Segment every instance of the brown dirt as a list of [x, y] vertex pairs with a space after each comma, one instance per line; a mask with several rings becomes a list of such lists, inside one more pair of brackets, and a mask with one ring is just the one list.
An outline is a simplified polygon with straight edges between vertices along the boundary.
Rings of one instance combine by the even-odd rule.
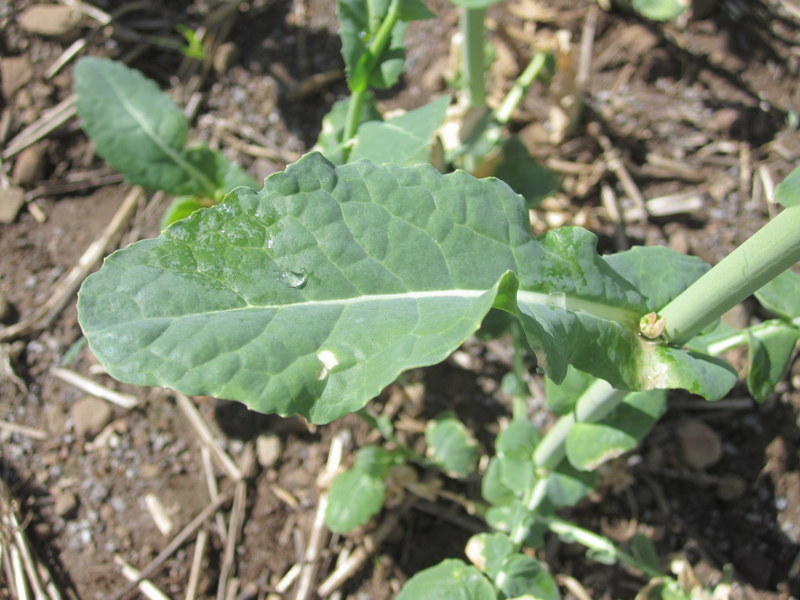
[[[564, 223], [582, 224], [598, 233], [607, 251], [637, 243], [664, 244], [715, 263], [772, 214], [765, 184], [780, 181], [800, 159], [800, 135], [790, 126], [800, 105], [798, 21], [775, 0], [718, 0], [708, 16], [657, 26], [623, 13], [598, 11], [583, 117], [562, 142], [548, 142], [553, 86], [535, 84], [513, 124], [536, 156], [564, 174], [563, 191], [536, 210], [536, 230]], [[3, 343], [0, 382], [0, 467], [34, 547], [69, 598], [110, 598], [125, 586], [115, 554], [141, 569], [164, 548], [174, 534], [211, 502], [198, 440], [169, 392], [121, 386], [98, 373], [81, 340], [73, 299], [54, 322]], [[712, 406], [677, 393], [671, 396], [671, 410], [638, 450], [607, 467], [602, 490], [570, 513], [578, 522], [626, 543], [636, 530], [651, 534], [662, 556], [686, 558], [705, 582], [715, 582], [726, 563], [735, 567], [734, 598], [789, 598], [799, 594], [800, 493], [798, 364], [763, 406], [750, 401], [741, 385], [724, 402]], [[313, 144], [322, 117], [346, 87], [337, 75], [304, 96], [296, 93], [313, 75], [341, 69], [333, 3], [326, 0], [252, 0], [232, 19], [233, 58], [207, 74], [200, 88], [194, 135], [226, 150], [259, 178], [278, 170]], [[35, 151], [5, 157], [0, 183], [23, 187], [28, 204], [11, 223], [0, 225], [0, 294], [11, 306], [1, 319], [8, 326], [35, 313], [103, 230], [129, 190], [124, 184], [102, 182], [110, 173], [95, 156], [74, 118], [47, 135]], [[373, 437], [354, 416], [323, 428], [250, 413], [234, 404], [199, 398], [198, 407], [228, 451], [239, 461], [255, 447], [258, 436], [277, 435], [282, 447], [275, 463], [258, 466], [247, 481], [244, 520], [232, 567], [240, 598], [294, 597], [277, 591], [278, 582], [303, 555], [318, 497], [317, 473], [322, 473], [332, 437], [341, 430], [350, 430], [356, 448]], [[56, 37], [23, 29], [20, 17], [34, 0], [16, 0], [0, 6], [3, 91], [0, 143], [6, 149], [18, 133], [71, 93], [71, 62], [52, 77], [46, 71], [70, 44], [84, 38], [87, 54], [123, 57], [136, 50], [135, 65], [186, 103], [192, 83], [176, 50], [140, 41], [144, 35], [177, 39], [175, 24], [197, 27], [219, 2], [200, 0], [135, 4], [117, 20], [136, 40], [84, 16]], [[497, 387], [508, 367], [507, 348], [471, 344], [458, 359], [408, 376], [374, 403], [375, 411], [393, 406], [409, 443], [419, 443], [419, 424], [442, 408], [454, 408], [475, 429], [486, 451], [509, 404]], [[476, 523], [453, 504], [419, 504], [402, 517], [402, 524], [344, 587], [345, 598], [390, 598], [413, 572], [461, 552]], [[496, 6], [489, 12], [498, 59], [490, 80], [506, 88], [529, 56], [531, 44], [569, 30], [575, 55], [594, 2], [520, 0]], [[443, 74], [456, 17], [447, 2], [429, 2], [442, 19], [412, 25], [405, 82], [381, 96], [386, 106], [411, 108], [444, 91]], [[576, 548], [550, 540], [545, 555], [553, 573], [576, 577], [594, 598], [633, 598], [643, 582], [622, 569], [589, 563]], [[75, 370], [139, 400], [133, 411], [116, 407], [94, 441], [77, 437], [73, 408], [86, 394], [52, 375], [58, 365]], [[636, 207], [603, 161], [597, 126], [620, 156], [646, 199], [683, 194], [651, 209], [649, 220], [631, 216], [621, 229], [600, 200], [603, 185], [618, 195], [625, 211]], [[193, 536], [150, 577], [170, 598], [184, 596], [195, 543]], [[156, 195], [140, 205], [123, 233], [123, 243], [155, 234], [167, 200]], [[213, 518], [198, 597], [214, 597], [226, 549]], [[703, 443], [719, 446], [719, 460], [698, 470], [681, 446], [681, 435], [697, 421], [705, 425]], [[363, 534], [332, 539], [323, 552], [318, 581], [330, 571], [343, 548], [358, 548]], [[156, 494], [176, 526], [171, 535], [160, 534], [144, 504], [147, 494]], [[742, 324], [761, 316], [748, 302], [738, 314]], [[454, 485], [459, 492], [477, 497], [476, 482]], [[112, 12], [126, 3], [98, 0], [94, 5]], [[214, 477], [225, 492], [233, 483], [218, 469]], [[12, 597], [0, 569], [0, 599]], [[19, 162], [43, 160], [26, 175]], [[67, 181], [80, 182], [66, 194], [58, 186]], [[676, 211], [675, 202], [689, 198], [688, 209]], [[33, 432], [12, 430], [8, 423], [33, 428]], [[242, 142], [263, 148], [254, 155]], [[522, 16], [535, 13], [536, 27]]]

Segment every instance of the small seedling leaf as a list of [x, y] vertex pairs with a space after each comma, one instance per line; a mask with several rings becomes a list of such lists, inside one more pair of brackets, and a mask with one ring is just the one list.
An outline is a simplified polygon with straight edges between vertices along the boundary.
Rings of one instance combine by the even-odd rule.
[[465, 553], [472, 563], [491, 578], [495, 579], [503, 560], [515, 551], [516, 546], [506, 534], [497, 532], [493, 533], [480, 533], [472, 536], [466, 545]]
[[163, 214], [161, 222], [161, 230], [165, 229], [171, 224], [179, 220], [188, 216], [196, 211], [209, 206], [209, 204], [195, 197], [178, 196], [173, 199]]
[[402, 456], [397, 452], [390, 451], [377, 446], [363, 446], [356, 455], [355, 468], [377, 479], [381, 480], [385, 479], [391, 466], [402, 463]]
[[457, 559], [447, 559], [435, 566], [421, 571], [409, 579], [397, 597], [397, 600], [496, 600], [496, 592], [493, 585], [489, 581], [478, 569]]
[[581, 396], [596, 379], [592, 376], [571, 366], [570, 366], [563, 381], [559, 384], [555, 384], [548, 376], [545, 380], [545, 389], [547, 405], [548, 409], [557, 415], [563, 415], [572, 411]]
[[495, 456], [490, 459], [485, 473], [481, 480], [481, 493], [483, 498], [488, 502], [494, 505], [501, 505], [513, 502], [516, 498], [515, 492], [508, 486], [504, 482], [501, 463], [501, 459]]
[[329, 491], [329, 499], [325, 514], [325, 524], [332, 532], [345, 533], [365, 524], [376, 514], [381, 510], [385, 494], [385, 489], [383, 480], [359, 469], [355, 469], [341, 473], [335, 478]]
[[593, 471], [581, 471], [573, 467], [568, 460], [563, 460], [555, 471], [551, 472], [547, 477], [547, 497], [553, 506], [573, 506], [582, 500], [596, 486], [597, 478], [597, 473]]
[[668, 21], [676, 18], [686, 9], [687, 3], [679, 0], [631, 0], [632, 8], [638, 13], [644, 17], [656, 21]]
[[800, 332], [796, 327], [779, 323], [767, 329], [748, 331], [749, 348], [748, 357], [750, 366], [747, 376], [747, 383], [750, 394], [759, 402], [763, 402], [772, 392], [777, 384], [786, 374], [797, 343], [800, 338]]
[[656, 571], [660, 571], [659, 557], [658, 553], [651, 539], [647, 536], [641, 533], [636, 533], [631, 540], [631, 553], [638, 561]]
[[[334, 102], [331, 109], [322, 120], [321, 130], [313, 149], [321, 153], [334, 164], [339, 165], [345, 162], [344, 144], [349, 140], [344, 140], [344, 134], [350, 98]], [[360, 114], [361, 124], [373, 121], [382, 121], [382, 116], [375, 101], [374, 94], [368, 91]]]
[[498, 436], [496, 442], [497, 455], [504, 458], [512, 458], [522, 460], [533, 461], [533, 453], [542, 436], [539, 430], [529, 421], [522, 419], [514, 419], [509, 424]]
[[530, 596], [538, 600], [559, 600], [560, 596], [556, 582], [539, 561], [526, 555], [520, 554], [513, 554], [504, 559], [494, 580], [498, 588], [509, 598], [517, 597], [523, 595]]
[[756, 292], [755, 296], [762, 305], [774, 314], [789, 320], [800, 317], [800, 275], [788, 269], [782, 273]]
[[451, 98], [444, 96], [421, 107], [385, 121], [373, 121], [365, 123], [358, 130], [357, 143], [350, 156], [350, 160], [368, 159], [375, 163], [392, 163], [409, 166], [428, 162], [433, 135], [443, 121]]
[[92, 57], [86, 57], [77, 62], [75, 73], [76, 106], [84, 128], [94, 144], [97, 152], [113, 168], [121, 172], [129, 182], [154, 190], [162, 190], [170, 194], [214, 198], [237, 185], [254, 185], [253, 181], [222, 155], [205, 147], [185, 148], [188, 124], [182, 112], [169, 97], [162, 93], [155, 83], [137, 71], [111, 60]]
[[775, 189], [775, 201], [783, 206], [788, 207], [800, 205], [800, 167], [796, 167]]
[[451, 415], [445, 414], [427, 424], [425, 431], [425, 437], [428, 448], [428, 457], [447, 474], [452, 477], [465, 477], [474, 472], [478, 456], [478, 445], [471, 433], [458, 419]]
[[614, 411], [597, 423], [584, 422], [575, 424], [568, 434], [566, 444], [567, 457], [572, 465], [578, 470], [594, 470], [601, 464], [634, 448], [666, 410], [666, 395], [664, 391], [639, 392], [628, 394]]

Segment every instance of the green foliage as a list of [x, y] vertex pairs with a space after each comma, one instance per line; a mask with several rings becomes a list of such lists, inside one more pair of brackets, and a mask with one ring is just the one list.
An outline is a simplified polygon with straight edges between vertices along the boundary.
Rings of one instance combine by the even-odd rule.
[[130, 183], [180, 196], [193, 196], [218, 200], [228, 191], [237, 186], [254, 186], [255, 182], [238, 167], [221, 154], [201, 145], [186, 147], [188, 124], [183, 114], [173, 101], [159, 90], [155, 83], [119, 62], [87, 56], [79, 61], [75, 69], [75, 86], [77, 110], [85, 130], [93, 142], [97, 152], [113, 168], [121, 172]]
[[655, 21], [668, 21], [676, 18], [686, 9], [687, 3], [680, 0], [625, 0], [626, 3], [630, 3], [631, 8], [642, 16]]
[[456, 559], [447, 559], [433, 567], [423, 570], [410, 578], [396, 600], [497, 600], [495, 588], [483, 574], [476, 568]]
[[800, 167], [797, 167], [775, 188], [775, 201], [784, 206], [788, 207], [800, 205]]
[[456, 417], [449, 413], [445, 413], [428, 423], [425, 429], [425, 438], [428, 448], [428, 457], [447, 474], [452, 477], [463, 478], [474, 472], [478, 456], [478, 445], [471, 433]]

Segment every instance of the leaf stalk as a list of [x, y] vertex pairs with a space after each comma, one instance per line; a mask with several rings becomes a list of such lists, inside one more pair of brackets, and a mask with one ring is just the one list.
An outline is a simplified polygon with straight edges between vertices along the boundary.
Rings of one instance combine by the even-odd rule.
[[800, 260], [800, 206], [793, 206], [785, 209], [664, 307], [658, 314], [666, 321], [664, 340], [680, 347], [728, 310], [762, 287], [771, 280]]
[[469, 8], [461, 7], [459, 16], [462, 39], [462, 66], [463, 88], [466, 94], [466, 103], [468, 108], [479, 108], [485, 106], [486, 102], [485, 71], [484, 40], [484, 24], [486, 12], [486, 8]]

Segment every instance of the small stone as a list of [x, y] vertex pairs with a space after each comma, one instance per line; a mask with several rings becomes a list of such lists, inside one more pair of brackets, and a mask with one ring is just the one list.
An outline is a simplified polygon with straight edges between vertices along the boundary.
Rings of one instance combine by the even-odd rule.
[[31, 78], [33, 74], [32, 64], [28, 56], [4, 57], [0, 63], [0, 81], [2, 85], [2, 94], [5, 100], [9, 102], [15, 93], [27, 83]]
[[79, 439], [86, 440], [91, 440], [104, 429], [103, 428], [111, 422], [113, 416], [111, 407], [104, 401], [93, 397], [87, 396], [76, 402], [73, 406], [71, 412], [75, 434]]
[[56, 4], [34, 4], [26, 9], [18, 18], [19, 26], [29, 33], [46, 36], [62, 36], [72, 32], [79, 19], [79, 12], [73, 7]]
[[726, 502], [732, 502], [742, 497], [745, 493], [747, 489], [747, 482], [742, 478], [738, 476], [729, 474], [721, 477], [717, 483], [716, 494], [718, 498]]
[[282, 446], [280, 438], [276, 435], [270, 434], [259, 436], [256, 441], [256, 450], [258, 462], [263, 468], [270, 468], [275, 465], [282, 452]]
[[78, 505], [78, 501], [76, 495], [70, 491], [63, 490], [57, 493], [54, 503], [54, 510], [57, 516], [67, 519], [75, 516]]
[[158, 477], [162, 471], [160, 467], [156, 464], [152, 463], [145, 463], [139, 466], [139, 474], [140, 478], [145, 479], [154, 479]]
[[14, 222], [20, 210], [25, 205], [24, 192], [22, 188], [12, 186], [6, 188], [0, 187], [0, 223], [7, 224]]
[[677, 431], [681, 449], [685, 462], [691, 467], [698, 470], [702, 470], [716, 464], [721, 458], [723, 454], [723, 446], [718, 434], [702, 421], [694, 419], [684, 422]]
[[46, 144], [35, 144], [22, 151], [17, 158], [12, 173], [12, 177], [17, 184], [22, 186], [31, 185], [42, 179], [44, 173]]
[[66, 430], [66, 415], [61, 405], [53, 403], [55, 404], [48, 404], [44, 410], [44, 415], [47, 429], [50, 434], [54, 436], [59, 436], [64, 434]]

